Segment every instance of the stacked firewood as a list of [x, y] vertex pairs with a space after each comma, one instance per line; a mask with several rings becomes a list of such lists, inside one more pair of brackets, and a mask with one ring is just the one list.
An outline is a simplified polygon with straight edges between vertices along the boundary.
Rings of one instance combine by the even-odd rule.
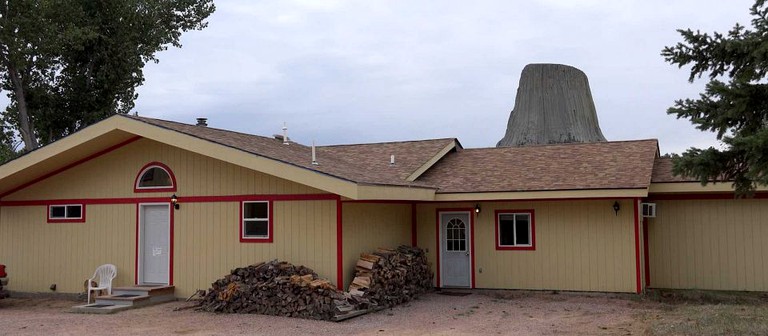
[[394, 250], [380, 248], [371, 254], [362, 253], [356, 267], [356, 275], [348, 290], [354, 296], [361, 296], [382, 307], [390, 307], [410, 300], [432, 288], [432, 280], [433, 274], [430, 268], [424, 251], [420, 248], [403, 245]]
[[315, 271], [303, 266], [295, 266], [289, 263], [274, 261], [233, 269], [231, 273], [213, 283], [211, 288], [202, 296], [198, 309], [210, 312], [239, 313], [252, 313], [323, 320], [330, 320], [337, 316], [363, 308], [367, 308], [368, 300], [353, 297], [347, 293], [341, 292], [327, 280], [319, 279]]

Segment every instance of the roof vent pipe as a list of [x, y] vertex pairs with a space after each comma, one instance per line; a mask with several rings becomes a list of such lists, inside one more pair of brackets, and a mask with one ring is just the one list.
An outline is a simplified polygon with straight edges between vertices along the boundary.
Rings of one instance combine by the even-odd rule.
[[390, 165], [395, 165], [395, 155], [391, 155], [390, 158]]
[[201, 126], [205, 127], [208, 126], [207, 123], [207, 118], [197, 118], [196, 121], [197, 121], [196, 126]]
[[283, 144], [285, 145], [289, 145], [287, 130], [288, 130], [287, 125], [284, 121], [284, 126], [282, 127], [283, 133]]
[[312, 159], [311, 164], [314, 165], [318, 165], [319, 163], [317, 162], [316, 151], [315, 142], [313, 139], [311, 151], [312, 155]]

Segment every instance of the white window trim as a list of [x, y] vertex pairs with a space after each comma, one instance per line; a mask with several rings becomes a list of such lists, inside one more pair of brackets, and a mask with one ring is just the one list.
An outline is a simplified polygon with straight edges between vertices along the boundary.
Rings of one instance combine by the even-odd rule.
[[[269, 201], [242, 201], [241, 208], [241, 216], [240, 220], [241, 230], [241, 238], [245, 240], [266, 240], [270, 239], [272, 233], [270, 229], [270, 218], [271, 214]], [[266, 204], [267, 208], [267, 218], [246, 218], [245, 215], [246, 208], [245, 204], [252, 204], [255, 203], [261, 203]], [[250, 236], [246, 235], [246, 229], [245, 227], [246, 221], [257, 221], [266, 222], [267, 228], [267, 234], [264, 236]]]
[[[84, 209], [84, 204], [58, 204], [54, 205], [48, 205], [48, 220], [68, 220], [83, 219]], [[76, 206], [80, 207], [80, 216], [76, 217], [68, 217], [68, 207], [72, 206]], [[53, 207], [63, 207], [65, 212], [64, 217], [53, 217]]]
[[[532, 214], [528, 212], [501, 212], [497, 214], [497, 223], [496, 221], [498, 235], [497, 240], [497, 246], [502, 247], [533, 247], [533, 218]], [[512, 245], [507, 245], [501, 244], [501, 215], [513, 215], [513, 241], [516, 243]], [[516, 244], [517, 240], [517, 215], [528, 215], [528, 238], [529, 244]]]
[[[174, 188], [175, 186], [173, 182], [173, 178], [170, 172], [166, 169], [161, 166], [157, 165], [151, 165], [142, 170], [139, 175], [135, 183], [135, 189], [149, 190], [156, 189], [165, 189]], [[142, 178], [147, 171], [154, 168], [158, 168], [164, 171], [169, 177], [170, 181], [170, 185], [164, 186], [140, 186]]]

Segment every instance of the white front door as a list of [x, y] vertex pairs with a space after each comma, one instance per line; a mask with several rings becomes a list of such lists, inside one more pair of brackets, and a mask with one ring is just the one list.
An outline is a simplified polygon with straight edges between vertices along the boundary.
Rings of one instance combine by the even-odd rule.
[[440, 240], [441, 244], [440, 248], [441, 258], [441, 285], [444, 287], [471, 287], [471, 268], [470, 255], [471, 251], [470, 226], [470, 212], [446, 212], [440, 214]]
[[141, 204], [139, 214], [140, 218], [139, 271], [139, 284], [169, 284], [170, 252], [170, 206], [167, 204]]

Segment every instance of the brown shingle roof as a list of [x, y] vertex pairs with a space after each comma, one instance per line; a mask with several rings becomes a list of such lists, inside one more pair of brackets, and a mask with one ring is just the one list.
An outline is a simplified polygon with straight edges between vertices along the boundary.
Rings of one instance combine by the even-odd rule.
[[650, 182], [658, 145], [656, 140], [640, 140], [578, 144], [566, 144], [497, 148], [465, 149], [449, 154], [419, 178], [422, 182], [438, 186], [441, 193], [489, 192], [600, 189], [622, 189], [647, 188]]
[[[285, 145], [279, 140], [272, 138], [207, 127], [198, 126], [144, 117], [126, 116], [133, 119], [241, 150], [253, 154], [358, 183], [424, 187], [429, 187], [421, 182], [408, 182], [400, 176], [409, 174], [428, 160], [442, 148], [455, 139], [446, 139], [361, 145], [317, 147], [317, 159], [320, 165], [311, 165], [311, 147], [292, 142], [290, 145]], [[389, 167], [389, 154], [396, 154], [397, 165]], [[407, 171], [413, 167], [413, 171]]]
[[677, 176], [672, 173], [673, 168], [672, 158], [664, 157], [658, 157], [655, 161], [652, 178], [652, 182], [656, 183], [677, 182], [700, 182], [695, 178], [684, 176]]
[[[322, 156], [327, 154], [352, 160], [359, 166], [366, 175], [375, 175], [390, 180], [404, 181], [413, 173], [447, 146], [457, 142], [455, 138], [444, 138], [440, 139], [364, 144], [341, 145], [317, 147], [318, 155]], [[390, 165], [390, 155], [395, 155], [395, 165]]]

